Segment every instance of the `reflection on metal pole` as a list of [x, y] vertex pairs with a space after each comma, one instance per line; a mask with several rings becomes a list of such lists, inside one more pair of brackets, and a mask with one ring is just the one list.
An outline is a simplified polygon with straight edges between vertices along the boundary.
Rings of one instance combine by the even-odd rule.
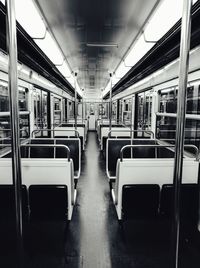
[[17, 81], [18, 83], [17, 70], [17, 46], [16, 29], [15, 6], [15, 0], [6, 0], [7, 16], [7, 48], [9, 56], [9, 87], [10, 109], [11, 132], [12, 138], [12, 170], [13, 182], [15, 189], [15, 198], [16, 220], [17, 246], [17, 248], [19, 255], [19, 266], [22, 267], [23, 265], [23, 243], [22, 220], [22, 206], [21, 183], [21, 171], [20, 148], [19, 120], [18, 97], [18, 88]]
[[112, 126], [112, 75], [110, 72], [110, 105], [109, 109], [110, 107], [109, 112], [109, 130], [111, 130]]
[[174, 250], [175, 254], [174, 258], [174, 267], [178, 268], [179, 260], [179, 247], [180, 225], [180, 191], [182, 176], [183, 159], [184, 141], [185, 116], [186, 108], [186, 103], [187, 83], [188, 73], [189, 55], [190, 43], [191, 21], [191, 12], [192, 0], [183, 1], [182, 25], [181, 34], [180, 55], [179, 78], [178, 103], [177, 110], [176, 138], [175, 162], [174, 163], [174, 175], [175, 195], [174, 212], [175, 220], [174, 229], [175, 233]]
[[84, 107], [83, 96], [82, 98], [82, 123], [84, 123], [84, 118], [85, 120], [84, 115]]
[[75, 114], [74, 112], [75, 118], [75, 130], [77, 130], [77, 107], [78, 109], [77, 104], [77, 73], [74, 74], [75, 78], [74, 76], [74, 81], [75, 95]]

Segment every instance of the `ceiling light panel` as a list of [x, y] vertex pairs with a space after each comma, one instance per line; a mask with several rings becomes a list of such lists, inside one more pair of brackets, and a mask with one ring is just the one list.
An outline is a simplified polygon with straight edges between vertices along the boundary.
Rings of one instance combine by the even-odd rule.
[[154, 43], [147, 43], [144, 38], [143, 33], [136, 42], [134, 46], [132, 48], [128, 54], [125, 59], [125, 64], [129, 66], [133, 66], [149, 51], [154, 45]]
[[61, 66], [57, 66], [57, 69], [61, 72], [63, 76], [67, 78], [68, 76], [68, 79], [71, 75], [71, 71], [67, 63], [66, 62], [65, 60]]
[[144, 31], [146, 39], [152, 41], [157, 41], [168, 32], [171, 27], [181, 18], [182, 13], [183, 1], [185, 0], [175, 0], [177, 1], [171, 0], [163, 0], [157, 8], [151, 18]]
[[125, 61], [122, 61], [119, 66], [115, 72], [114, 78], [122, 79], [121, 78], [132, 68], [130, 67], [125, 67], [127, 66], [124, 64], [127, 64], [123, 62]]
[[59, 65], [63, 64], [63, 56], [55, 41], [48, 31], [47, 31], [46, 35], [44, 39], [38, 40], [36, 39], [35, 41], [40, 48], [48, 57], [55, 65]]
[[33, 38], [40, 38], [44, 36], [46, 29], [44, 22], [41, 17], [35, 5], [32, 0], [15, 0], [16, 15], [16, 19], [29, 35]]

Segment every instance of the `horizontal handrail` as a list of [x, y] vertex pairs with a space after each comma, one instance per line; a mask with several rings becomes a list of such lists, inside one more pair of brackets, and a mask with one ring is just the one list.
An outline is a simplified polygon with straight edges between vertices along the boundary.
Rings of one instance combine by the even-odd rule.
[[154, 132], [150, 130], [133, 130], [129, 129], [131, 130], [123, 129], [125, 130], [120, 129], [118, 130], [110, 130], [108, 133], [108, 137], [110, 138], [111, 137], [111, 133], [114, 132], [133, 132], [134, 133], [139, 132], [151, 134], [153, 139], [154, 139]]
[[[66, 154], [67, 154], [68, 161], [70, 161], [70, 150], [68, 146], [60, 144], [21, 144], [20, 147], [34, 148], [38, 147], [47, 148], [51, 147], [56, 148], [62, 148], [66, 150]], [[11, 147], [11, 144], [0, 144], [0, 147]]]
[[[11, 131], [11, 129], [0, 129], [0, 132], [6, 132]], [[28, 135], [28, 131], [25, 129], [21, 129], [18, 131], [22, 132], [26, 132], [27, 136]]]
[[70, 150], [68, 146], [60, 144], [23, 144], [19, 146], [22, 147], [26, 147], [31, 148], [31, 147], [35, 148], [35, 147], [50, 148], [48, 147], [57, 148], [62, 148], [66, 150], [68, 161], [70, 161]]
[[[185, 129], [184, 132], [200, 132], [200, 130], [195, 130], [189, 129], [191, 130]], [[160, 130], [159, 128], [159, 132], [176, 132], [176, 130]]]
[[[156, 145], [152, 144], [142, 144], [140, 145], [127, 145], [123, 146], [121, 150], [120, 151], [120, 160], [122, 163], [123, 159], [123, 154], [124, 150], [126, 150], [128, 148], [139, 148], [143, 147], [158, 148], [175, 148], [175, 145], [160, 145], [154, 144]], [[199, 149], [194, 145], [184, 145], [184, 148], [192, 148], [196, 151], [195, 154], [196, 160], [200, 159], [199, 158], [198, 155], [199, 157]]]
[[9, 137], [0, 138], [0, 141], [9, 140], [11, 140], [12, 137], [11, 136], [7, 136]]
[[65, 128], [65, 130], [59, 129], [36, 129], [32, 131], [31, 136], [33, 138], [35, 133], [39, 133], [40, 131], [44, 132], [45, 131], [50, 132], [54, 132], [55, 135], [55, 131], [58, 132], [56, 131], [61, 132], [61, 131], [64, 132], [62, 131], [70, 132], [74, 131], [75, 135], [75, 136], [79, 137], [79, 132], [77, 130], [73, 129], [66, 130]]

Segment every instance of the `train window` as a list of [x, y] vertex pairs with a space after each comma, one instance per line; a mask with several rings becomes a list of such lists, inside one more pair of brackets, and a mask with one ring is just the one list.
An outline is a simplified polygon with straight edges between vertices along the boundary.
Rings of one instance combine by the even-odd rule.
[[0, 112], [4, 112], [9, 111], [9, 101], [8, 92], [8, 88], [2, 85], [0, 85]]
[[[6, 82], [4, 85], [0, 84], [0, 112], [8, 112], [9, 110], [9, 103], [8, 86]], [[19, 105], [19, 110], [22, 111], [27, 111], [27, 94], [28, 92], [26, 88], [19, 87], [18, 89]]]
[[[7, 82], [1, 81], [0, 88], [0, 137], [1, 143], [9, 143], [11, 138], [11, 130], [9, 108], [10, 110], [9, 103], [9, 99], [8, 84]], [[27, 102], [28, 96], [28, 91], [27, 89], [22, 87], [18, 87], [18, 91], [19, 103], [18, 101], [20, 114], [19, 120], [20, 132], [20, 138], [28, 138], [30, 135], [30, 129], [29, 114], [27, 105], [28, 101]]]
[[[160, 91], [159, 92], [159, 112], [164, 113], [176, 113], [177, 111], [177, 94], [178, 92], [177, 87], [172, 87], [174, 88], [164, 89]], [[199, 114], [200, 112], [200, 99], [199, 87], [195, 87], [193, 86], [187, 88], [187, 104], [186, 113], [189, 114]]]
[[[175, 143], [176, 127], [176, 117], [164, 116], [157, 116], [157, 125], [156, 138], [161, 139], [170, 143]], [[185, 131], [185, 144], [192, 144], [200, 148], [200, 121], [198, 120], [186, 118]]]
[[[136, 105], [137, 109], [136, 114], [136, 122], [135, 122], [137, 130], [150, 130], [151, 128], [152, 109], [152, 94], [151, 90], [147, 90], [147, 91], [140, 93], [136, 95]], [[140, 135], [144, 136], [147, 134], [143, 133], [140, 133]]]
[[[0, 115], [0, 139], [11, 138], [11, 134], [10, 115], [6, 115], [8, 114], [4, 115]], [[28, 138], [30, 135], [30, 125], [29, 112], [28, 112], [24, 114], [20, 114], [19, 120], [20, 132], [20, 138]]]
[[159, 111], [163, 113], [176, 113], [177, 109], [177, 90], [174, 86], [174, 88], [166, 89], [164, 89], [158, 92], [159, 94]]
[[200, 90], [199, 86], [196, 87], [192, 86], [187, 89], [187, 108], [186, 113], [189, 114], [200, 114]]

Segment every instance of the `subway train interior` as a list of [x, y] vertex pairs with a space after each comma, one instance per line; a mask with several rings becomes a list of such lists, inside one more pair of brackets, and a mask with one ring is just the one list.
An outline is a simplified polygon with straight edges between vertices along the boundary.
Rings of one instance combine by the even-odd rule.
[[200, 268], [200, 196], [199, 173], [200, 149], [200, 0], [14, 0], [0, 0], [0, 267], [5, 268], [134, 268]]

